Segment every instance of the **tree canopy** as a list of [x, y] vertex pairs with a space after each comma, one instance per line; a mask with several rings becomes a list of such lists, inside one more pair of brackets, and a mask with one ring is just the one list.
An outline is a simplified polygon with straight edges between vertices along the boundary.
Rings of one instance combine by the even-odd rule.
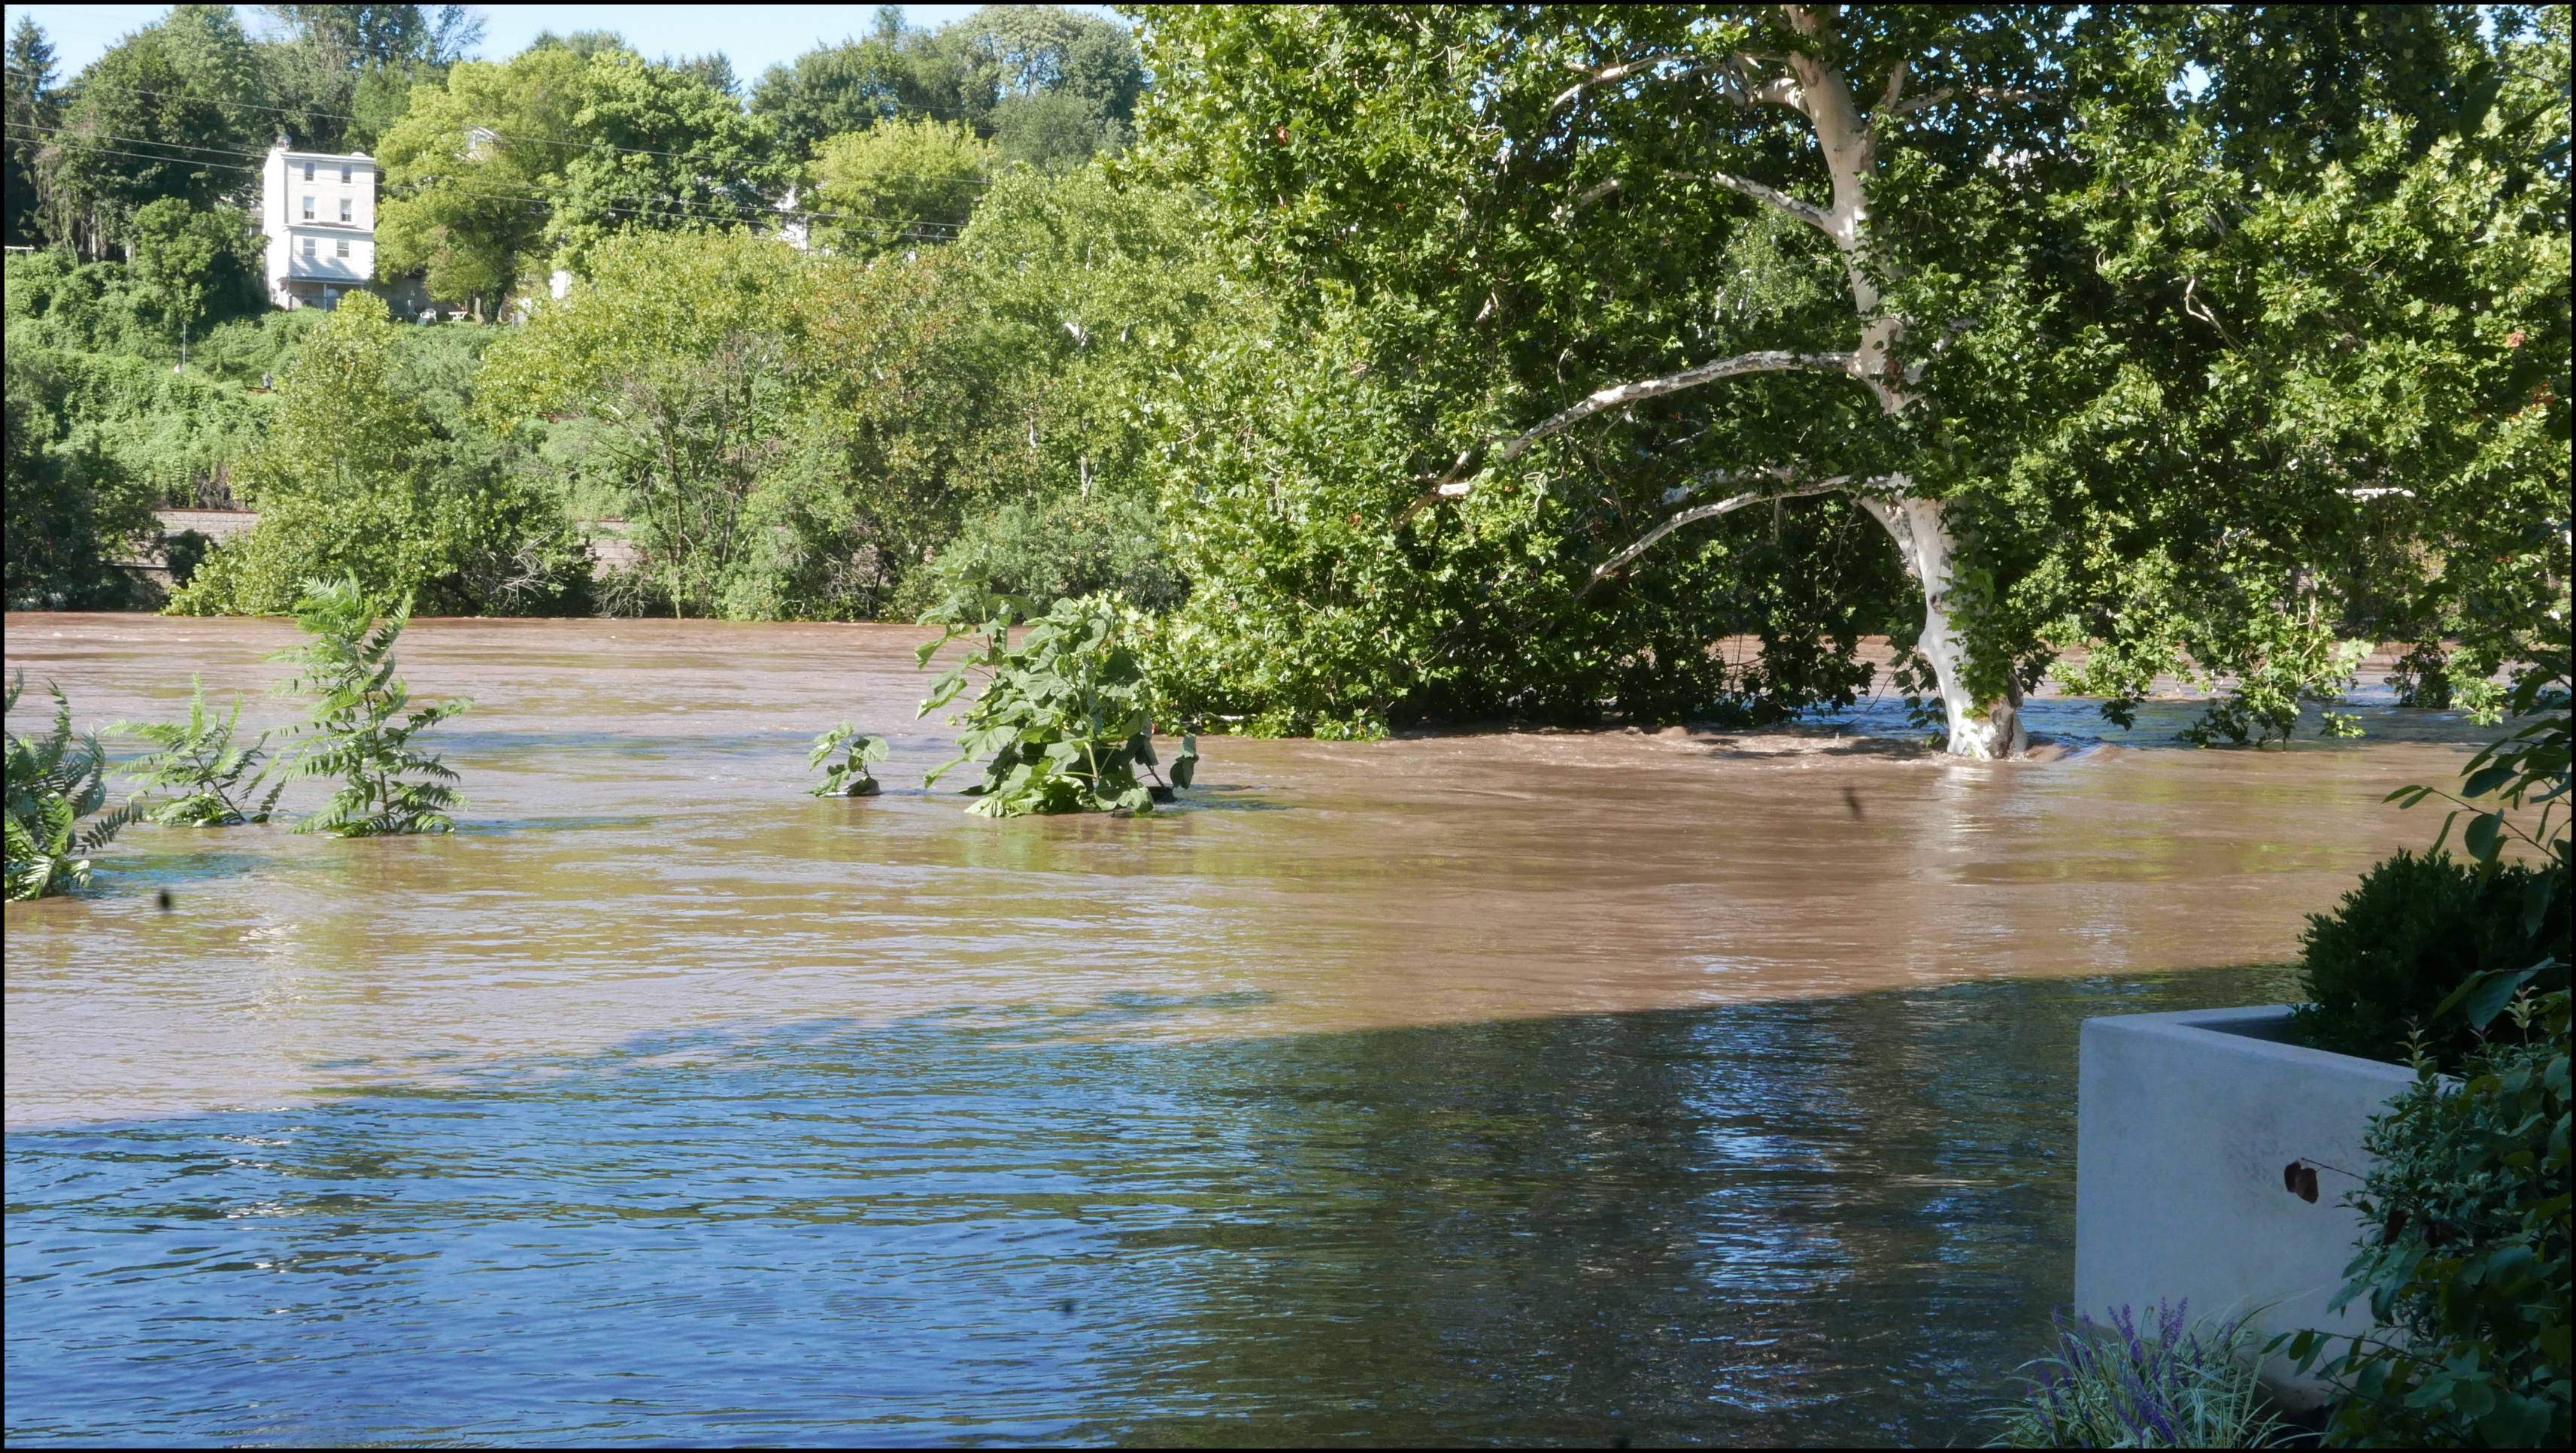
[[[1265, 307], [1175, 420], [1174, 482], [1197, 498], [1192, 623], [1210, 655], [1210, 698], [1308, 725], [1433, 710], [1785, 708], [1848, 692], [1857, 632], [1890, 628], [1961, 753], [2018, 751], [2018, 700], [2063, 649], [2093, 646], [2088, 684], [2124, 697], [2179, 664], [2240, 686], [2238, 726], [2337, 687], [2359, 635], [2438, 636], [2475, 583], [2495, 631], [2457, 675], [2475, 681], [2565, 598], [2564, 533], [2490, 569], [2497, 533], [2564, 516], [2566, 200], [2563, 16], [2411, 6], [2348, 25], [2275, 9], [1724, 6], [1205, 9], [1148, 17], [1150, 165], [1213, 198]], [[1712, 660], [1710, 641], [1759, 635], [1759, 664]], [[2408, 69], [2404, 83], [2333, 88], [2335, 70]]]

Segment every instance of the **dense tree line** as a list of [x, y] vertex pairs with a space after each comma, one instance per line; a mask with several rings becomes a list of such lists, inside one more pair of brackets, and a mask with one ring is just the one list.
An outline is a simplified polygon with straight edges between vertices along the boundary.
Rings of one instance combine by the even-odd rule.
[[[9, 263], [11, 602], [105, 603], [150, 505], [220, 497], [259, 505], [263, 524], [180, 593], [183, 610], [276, 610], [301, 573], [348, 571], [441, 609], [846, 618], [910, 615], [965, 575], [1044, 598], [1113, 588], [1159, 613], [1157, 679], [1181, 709], [1263, 730], [1366, 732], [1425, 717], [1775, 718], [1862, 690], [1861, 636], [1892, 636], [1928, 719], [1972, 755], [2016, 750], [2019, 697], [2048, 671], [2123, 710], [2162, 672], [2223, 686], [2209, 734], [2278, 737], [2376, 640], [2409, 643], [2412, 699], [2486, 704], [2492, 676], [2566, 623], [2568, 40], [2564, 11], [2516, 7], [1243, 7], [1152, 12], [1141, 32], [1048, 6], [993, 6], [937, 32], [878, 25], [743, 84], [722, 57], [652, 59], [614, 34], [549, 35], [508, 60], [466, 59], [472, 23], [447, 7], [273, 7], [270, 39], [250, 39], [222, 6], [182, 6], [61, 85], [32, 26], [10, 39], [10, 227], [47, 248]], [[483, 321], [418, 330], [364, 307], [321, 323], [264, 311], [236, 161], [282, 130], [304, 145], [369, 146], [384, 164], [379, 263]], [[617, 526], [636, 567], [594, 573], [576, 543]]]

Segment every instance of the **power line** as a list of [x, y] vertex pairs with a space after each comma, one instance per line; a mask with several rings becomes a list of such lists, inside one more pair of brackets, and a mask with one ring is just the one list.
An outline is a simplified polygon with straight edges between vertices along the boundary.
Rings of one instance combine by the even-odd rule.
[[[269, 106], [243, 101], [222, 100], [90, 83], [78, 89], [145, 97], [197, 101], [207, 105], [255, 110], [293, 118], [318, 117], [352, 121], [369, 120], [346, 113]], [[620, 146], [611, 143], [570, 141], [553, 138], [510, 134], [482, 127], [499, 139], [568, 148], [650, 155], [687, 160], [707, 160], [701, 153]], [[990, 178], [943, 177], [935, 175], [871, 170], [859, 174], [916, 180], [951, 181], [987, 186], [994, 185]], [[14, 66], [8, 68], [11, 73], [22, 76], [32, 74]]]
[[[97, 134], [97, 139], [68, 130], [11, 122], [10, 129], [23, 135], [31, 130], [56, 133], [53, 145], [70, 145], [95, 154], [120, 156], [172, 165], [260, 174], [264, 166], [137, 152], [99, 145], [97, 140], [122, 141], [136, 145], [209, 152], [219, 156], [246, 157], [260, 154], [149, 139]], [[937, 228], [955, 235], [965, 224], [878, 215], [779, 209], [748, 203], [691, 200], [674, 197], [663, 199], [663, 208], [721, 212], [743, 219], [771, 219], [838, 222], [869, 222], [915, 230]], [[502, 190], [450, 180], [439, 185], [468, 196], [552, 206], [562, 206], [562, 198]], [[591, 204], [600, 209], [640, 216], [669, 215], [668, 211]], [[952, 240], [925, 236], [923, 240]]]

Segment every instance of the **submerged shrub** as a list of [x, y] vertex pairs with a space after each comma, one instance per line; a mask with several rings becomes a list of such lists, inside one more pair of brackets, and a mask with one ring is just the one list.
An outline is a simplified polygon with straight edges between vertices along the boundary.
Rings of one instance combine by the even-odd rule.
[[[2376, 1328], [2326, 1365], [2346, 1393], [2325, 1433], [2330, 1443], [2368, 1447], [2567, 1446], [2570, 1438], [2569, 995], [2563, 990], [2536, 1000], [2525, 994], [2509, 1010], [2531, 1038], [2472, 1058], [2456, 1082], [2420, 1061], [2418, 1082], [2374, 1119], [2365, 1144], [2373, 1160], [2364, 1188], [2346, 1199], [2372, 1225], [2334, 1305], [2367, 1298]], [[2305, 1365], [2326, 1354], [2328, 1339], [2304, 1333], [2290, 1349]]]
[[1988, 1446], [2009, 1448], [2262, 1447], [2278, 1443], [2284, 1430], [2261, 1394], [2256, 1370], [2260, 1351], [2254, 1331], [2244, 1318], [2194, 1324], [2187, 1316], [2187, 1304], [2159, 1305], [2150, 1325], [2142, 1330], [2127, 1305], [2112, 1312], [2108, 1328], [2084, 1319], [2057, 1322], [2058, 1342], [2054, 1353], [2028, 1364], [2028, 1397], [2005, 1412], [2003, 1428]]
[[[2458, 986], [2485, 971], [2524, 968], [2554, 953], [2563, 957], [2571, 920], [2563, 887], [2552, 892], [2552, 874], [2519, 865], [2482, 866], [2438, 852], [2423, 855], [2402, 851], [2374, 866], [2331, 915], [2312, 915], [2303, 938], [2303, 985], [2311, 1002], [2294, 1011], [2293, 1032], [2311, 1047], [2382, 1060], [2403, 1061], [2414, 1035], [2445, 1065], [2456, 1065], [2481, 1042], [2462, 1018], [2435, 1014]], [[2542, 983], [2542, 990], [2565, 983], [2563, 964], [2554, 983]]]
[[[871, 764], [885, 760], [890, 750], [885, 738], [858, 733], [847, 721], [814, 739], [808, 767], [823, 768], [825, 779], [808, 793], [814, 796], [877, 796], [882, 788], [869, 769]], [[825, 765], [835, 752], [844, 750], [843, 760]]]
[[[961, 717], [960, 756], [929, 773], [925, 785], [976, 757], [991, 756], [982, 781], [966, 791], [978, 799], [968, 811], [995, 817], [1089, 811], [1150, 813], [1158, 796], [1168, 801], [1170, 788], [1141, 781], [1137, 771], [1155, 769], [1151, 700], [1138, 650], [1148, 619], [1114, 597], [1096, 595], [1061, 601], [1030, 623], [1016, 648], [1010, 634], [1028, 606], [1022, 599], [994, 594], [981, 580], [969, 580], [924, 623], [945, 625], [944, 634], [918, 648], [924, 668], [942, 647], [959, 638], [981, 636], [981, 644], [937, 681], [919, 711], [923, 716], [961, 696], [977, 670], [987, 673], [983, 691]], [[1172, 766], [1172, 786], [1188, 787], [1197, 759], [1195, 737], [1187, 736]]]
[[117, 723], [111, 729], [140, 737], [154, 748], [120, 770], [146, 792], [175, 789], [176, 795], [148, 809], [148, 821], [167, 826], [206, 827], [267, 822], [283, 787], [282, 777], [262, 798], [255, 795], [276, 764], [265, 760], [266, 731], [246, 745], [234, 742], [243, 703], [237, 694], [230, 714], [216, 722], [206, 710], [201, 677], [192, 677], [192, 695], [187, 723]]
[[[131, 803], [82, 828], [79, 821], [100, 809], [105, 800], [104, 751], [95, 733], [74, 734], [68, 700], [58, 688], [49, 688], [57, 708], [52, 726], [44, 736], [27, 738], [10, 731], [6, 738], [6, 898], [12, 901], [64, 894], [88, 885], [92, 856], [140, 813]], [[14, 714], [23, 690], [23, 677], [12, 680], [6, 690], [5, 711]]]
[[458, 777], [436, 757], [411, 747], [413, 735], [470, 708], [471, 699], [457, 698], [403, 714], [410, 701], [406, 684], [395, 673], [394, 647], [410, 619], [409, 599], [389, 607], [370, 596], [351, 577], [340, 582], [310, 582], [298, 609], [298, 620], [310, 639], [303, 647], [279, 654], [302, 669], [283, 689], [311, 693], [316, 697], [294, 764], [297, 777], [340, 777], [342, 785], [320, 812], [296, 824], [297, 832], [326, 832], [345, 837], [447, 832], [455, 825], [446, 813], [463, 804], [452, 785]]

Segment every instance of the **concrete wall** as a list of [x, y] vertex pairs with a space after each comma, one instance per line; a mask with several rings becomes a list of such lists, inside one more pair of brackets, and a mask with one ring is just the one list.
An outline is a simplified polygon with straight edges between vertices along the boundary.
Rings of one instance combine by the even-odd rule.
[[[2287, 1005], [2094, 1018], [2082, 1025], [2080, 1063], [2075, 1311], [2100, 1319], [2109, 1308], [2187, 1299], [2194, 1315], [2252, 1312], [2264, 1336], [2307, 1328], [2348, 1335], [2370, 1327], [2365, 1304], [2336, 1317], [2326, 1311], [2364, 1226], [2341, 1202], [2367, 1170], [2361, 1144], [2370, 1117], [2415, 1080], [2409, 1068], [2286, 1044]], [[2265, 1372], [2284, 1402], [2299, 1408], [2322, 1400], [2321, 1384], [2292, 1377], [2287, 1359], [2275, 1358]], [[2314, 1204], [2284, 1186], [2284, 1167], [2294, 1160], [2320, 1168]]]

